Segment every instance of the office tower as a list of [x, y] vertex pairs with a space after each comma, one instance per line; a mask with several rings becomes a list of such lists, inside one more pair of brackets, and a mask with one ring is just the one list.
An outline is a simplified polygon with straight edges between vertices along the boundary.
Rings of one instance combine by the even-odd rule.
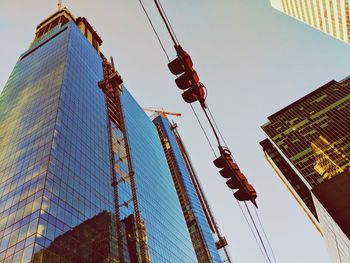
[[[196, 257], [186, 223], [156, 127], [122, 84], [121, 78], [111, 62], [99, 51], [102, 40], [85, 18], [76, 18], [64, 7], [38, 25], [35, 38], [28, 50], [21, 55], [0, 97], [0, 262], [48, 262], [58, 260], [72, 263], [87, 262], [87, 257], [95, 263], [104, 262], [196, 262]], [[99, 236], [96, 230], [104, 232], [106, 236]], [[90, 247], [96, 247], [92, 253]]]
[[[279, 111], [268, 117], [269, 122], [261, 126], [268, 138], [260, 143], [268, 160], [286, 185], [306, 212], [317, 228], [321, 230], [326, 240], [334, 262], [346, 262], [350, 257], [350, 234], [347, 227], [350, 223], [350, 215], [346, 212], [350, 203], [350, 187], [338, 187], [340, 181], [344, 185], [349, 185], [349, 176], [344, 175], [349, 171], [350, 145], [350, 78], [337, 82], [333, 80]], [[329, 199], [323, 197], [328, 195], [334, 197]]]
[[[191, 237], [197, 257], [199, 263], [211, 262], [222, 262], [218, 250], [222, 251], [222, 256], [227, 260], [224, 262], [230, 262], [230, 258], [226, 252], [225, 247], [227, 243], [224, 237], [221, 236], [211, 211], [191, 162], [181, 138], [176, 128], [177, 124], [171, 124], [165, 115], [159, 114], [153, 120], [159, 134], [176, 189]], [[216, 238], [214, 241], [214, 234]]]
[[270, 0], [272, 7], [321, 31], [349, 44], [350, 42], [350, 17], [349, 0]]

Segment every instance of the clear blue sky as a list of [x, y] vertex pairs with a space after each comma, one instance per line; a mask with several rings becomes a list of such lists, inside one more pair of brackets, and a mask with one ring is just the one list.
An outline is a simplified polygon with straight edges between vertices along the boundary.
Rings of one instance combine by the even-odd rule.
[[[325, 263], [329, 261], [323, 239], [265, 160], [259, 144], [264, 137], [259, 125], [266, 123], [266, 117], [332, 79], [339, 80], [350, 74], [350, 46], [309, 27], [272, 9], [267, 0], [171, 0], [162, 0], [182, 45], [191, 54], [197, 70], [209, 91], [208, 101], [227, 142], [244, 172], [258, 192], [259, 212], [279, 263]], [[86, 16], [104, 40], [102, 49], [105, 55], [113, 55], [118, 69], [123, 76], [125, 84], [142, 106], [160, 106], [172, 111], [184, 113], [182, 117], [175, 119], [189, 151], [218, 222], [229, 243], [229, 250], [235, 263], [259, 263], [264, 261], [247, 226], [236, 202], [212, 163], [214, 158], [189, 107], [182, 101], [179, 90], [175, 87], [174, 78], [167, 70], [167, 62], [137, 0], [109, 0], [91, 1], [66, 0], [62, 2], [77, 16]], [[0, 19], [0, 33], [2, 37], [0, 71], [0, 90], [3, 87], [20, 54], [27, 49], [34, 36], [35, 28], [38, 23], [56, 10], [56, 1], [39, 0], [33, 1], [1, 0]], [[175, 56], [172, 46], [155, 10], [152, 0], [144, 0], [170, 55]]]

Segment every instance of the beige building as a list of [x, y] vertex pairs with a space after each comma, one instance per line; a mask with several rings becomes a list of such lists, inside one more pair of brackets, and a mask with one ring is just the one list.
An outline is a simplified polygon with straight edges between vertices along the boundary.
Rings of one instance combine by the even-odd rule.
[[349, 4], [350, 0], [270, 0], [272, 7], [313, 27], [349, 44], [350, 42], [350, 25]]

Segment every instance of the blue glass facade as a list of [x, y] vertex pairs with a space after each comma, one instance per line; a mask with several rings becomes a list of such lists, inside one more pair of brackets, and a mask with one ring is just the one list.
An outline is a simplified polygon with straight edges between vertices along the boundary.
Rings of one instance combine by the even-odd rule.
[[147, 234], [147, 240], [151, 261], [160, 263], [169, 262], [173, 263], [178, 262], [197, 262], [196, 257], [190, 237], [168, 166], [156, 128], [152, 122], [142, 109], [130, 94], [124, 86], [122, 98], [122, 102], [125, 118], [129, 143], [135, 174], [135, 181], [141, 216], [144, 221]]
[[111, 193], [108, 131], [105, 98], [96, 84], [102, 77], [101, 59], [95, 50], [80, 32], [72, 21], [61, 28], [56, 28], [37, 42], [21, 57], [14, 69], [1, 97], [0, 123], [1, 164], [0, 186], [2, 190], [0, 205], [1, 216], [0, 229], [0, 262], [29, 262], [33, 254], [47, 247], [57, 237], [104, 210], [114, 212], [112, 191]]
[[[130, 200], [131, 195], [130, 188], [120, 185], [117, 201], [113, 195], [112, 174], [117, 174], [119, 179], [129, 172], [130, 160], [134, 171], [134, 181], [148, 258], [152, 262], [196, 262], [196, 256], [161, 144], [155, 127], [124, 86], [121, 98], [130, 149], [129, 161], [125, 161], [125, 145], [118, 147], [113, 144], [124, 140], [124, 134], [108, 118], [106, 97], [97, 84], [104, 78], [101, 56], [81, 32], [74, 22], [70, 21], [64, 25], [59, 24], [36, 40], [32, 46], [19, 59], [0, 97], [0, 263], [21, 262], [74, 262], [94, 263], [103, 262], [132, 262], [132, 255], [125, 253], [123, 259], [118, 259], [117, 232], [115, 201], [120, 209], [120, 218], [123, 231], [123, 239], [127, 239], [136, 209]], [[119, 162], [118, 171], [112, 165], [112, 158]], [[104, 244], [104, 248], [96, 248], [96, 244]], [[95, 234], [104, 232], [106, 237]], [[98, 224], [105, 224], [99, 229]], [[141, 248], [134, 246], [137, 251]]]
[[0, 102], [0, 187], [1, 191], [0, 198], [0, 262], [28, 262], [31, 258], [37, 236], [42, 207], [47, 207], [47, 198], [44, 202], [44, 193], [50, 153], [53, 139], [55, 122], [58, 107], [60, 90], [62, 85], [66, 57], [68, 45], [68, 30], [58, 35], [55, 40], [34, 51], [34, 47], [21, 57], [17, 63], [1, 95]]
[[[201, 262], [207, 261], [209, 256], [210, 262], [222, 262], [219, 255], [212, 232], [209, 225], [207, 217], [205, 215], [204, 210], [197, 193], [188, 167], [185, 162], [184, 158], [184, 154], [179, 145], [175, 135], [170, 123], [167, 119], [160, 115], [152, 121], [160, 128], [166, 142], [166, 147], [170, 150], [176, 165], [176, 168], [180, 176], [179, 189], [184, 189], [184, 194], [182, 199], [186, 200], [184, 213], [189, 215], [189, 219], [193, 214], [194, 220], [190, 219], [188, 224], [196, 251], [198, 260]], [[194, 225], [193, 221], [197, 222]]]

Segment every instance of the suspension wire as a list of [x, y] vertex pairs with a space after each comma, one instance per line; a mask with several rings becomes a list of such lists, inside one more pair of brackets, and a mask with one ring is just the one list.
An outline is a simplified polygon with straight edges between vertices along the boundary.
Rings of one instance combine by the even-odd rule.
[[[268, 237], [265, 231], [261, 221], [259, 215], [255, 206], [254, 207], [254, 211], [258, 220], [260, 227], [268, 244], [270, 250], [274, 260], [274, 262], [277, 262], [276, 259], [274, 252]], [[206, 102], [206, 107], [208, 110], [210, 116], [220, 136], [223, 141], [225, 146], [228, 147], [226, 142], [215, 120], [208, 104]], [[259, 232], [256, 227], [254, 219], [251, 217], [253, 223], [261, 241], [265, 251], [268, 258], [268, 261], [271, 262], [269, 257], [268, 256], [265, 246], [262, 240]], [[245, 203], [245, 204], [250, 215], [251, 216], [250, 212], [248, 209], [246, 202]], [[232, 157], [235, 162], [233, 155]]]
[[216, 159], [217, 157], [217, 155], [212, 145], [204, 128], [194, 108], [191, 103], [190, 106], [197, 120], [197, 121], [199, 124], [203, 132], [210, 147], [215, 157]]
[[[206, 101], [206, 105], [205, 103], [207, 109], [208, 109], [209, 114], [218, 132], [223, 142], [226, 147], [227, 149], [228, 147], [228, 145], [225, 140], [218, 126], [212, 113], [211, 112], [210, 108], [207, 102]], [[233, 161], [237, 163], [235, 159], [233, 154], [231, 154], [231, 159], [232, 157]]]
[[218, 135], [212, 122], [204, 106], [201, 104], [203, 111], [204, 112], [207, 119], [211, 127], [217, 141], [219, 147], [221, 147], [221, 143]]
[[[172, 27], [168, 17], [166, 14], [164, 9], [160, 1], [158, 0], [154, 0], [154, 1], [159, 12], [162, 18], [171, 37], [175, 46], [177, 46], [179, 43], [175, 33], [173, 27]], [[203, 110], [210, 125], [212, 129], [216, 139], [218, 143], [218, 146], [221, 147], [221, 143], [219, 137], [215, 128], [210, 118], [207, 113], [204, 105], [201, 105]], [[194, 109], [192, 105], [191, 106], [191, 107], [194, 112]], [[196, 114], [197, 120], [199, 120], [198, 116]], [[213, 147], [211, 145], [211, 147], [213, 151]], [[202, 127], [203, 131], [204, 133], [204, 129]], [[209, 141], [209, 140], [207, 141], [211, 144]]]
[[275, 263], [276, 262], [277, 262], [274, 252], [274, 250], [273, 250], [271, 245], [269, 241], [269, 239], [265, 231], [261, 221], [257, 210], [255, 206], [252, 207], [254, 207], [254, 211], [258, 220], [260, 226], [266, 239], [271, 252]]
[[[179, 45], [179, 41], [178, 40], [175, 32], [165, 11], [160, 1], [161, 0], [154, 0], [155, 3], [162, 17], [164, 22], [173, 41], [175, 45]], [[219, 146], [221, 146], [221, 143], [219, 137], [215, 129], [215, 126], [220, 135], [223, 140], [224, 141], [223, 137], [213, 117], [212, 117], [214, 124], [213, 126], [213, 124], [207, 113], [204, 105], [201, 105], [204, 112], [208, 120], [213, 131]], [[212, 115], [209, 109], [208, 109], [211, 116], [213, 116]], [[192, 110], [194, 110], [193, 106], [191, 105]], [[226, 146], [227, 148], [227, 145], [225, 141]], [[203, 87], [205, 88], [204, 84]], [[198, 115], [197, 118], [198, 120]]]
[[223, 142], [226, 147], [228, 147], [228, 145], [225, 140], [215, 120], [215, 118], [214, 118], [209, 106], [207, 102], [206, 105], [206, 106], [208, 110], [210, 116], [213, 121], [214, 124]]
[[253, 222], [254, 227], [258, 235], [260, 241], [262, 245], [268, 259], [268, 262], [271, 263], [271, 260], [267, 251], [263, 240], [260, 234], [260, 232], [257, 227], [254, 219], [252, 216], [248, 206], [245, 200], [244, 203], [247, 210], [252, 222]]
[[143, 4], [142, 0], [139, 0], [139, 4], [140, 3], [143, 10], [146, 15], [149, 22], [157, 38], [160, 45], [163, 50], [163, 51], [166, 56], [168, 61], [170, 61], [170, 59], [162, 42], [154, 26], [146, 9], [145, 8], [144, 4]]
[[[161, 0], [154, 0], [155, 3], [161, 15], [170, 35], [175, 45], [179, 45], [179, 42], [175, 32], [165, 11], [160, 1]], [[220, 135], [223, 140], [224, 141], [223, 137], [209, 109], [209, 113], [212, 117], [214, 124], [214, 126], [206, 111], [205, 106], [201, 105], [204, 112], [208, 120], [213, 131], [219, 146], [221, 146], [221, 143], [216, 130], [215, 131], [215, 126], [218, 131]], [[194, 111], [194, 107], [190, 104], [193, 111]], [[196, 114], [197, 120], [199, 120], [197, 115]], [[226, 142], [224, 142], [226, 146], [227, 148], [227, 146]], [[211, 145], [211, 147], [213, 151], [213, 147]], [[205, 88], [204, 84], [203, 87]]]
[[258, 246], [261, 253], [264, 258], [265, 262], [268, 262], [266, 257], [257, 238], [255, 233], [254, 233], [253, 229], [246, 216], [239, 202], [236, 200], [239, 207], [241, 211], [241, 213], [242, 213], [247, 224], [248, 225], [251, 232], [256, 242], [256, 243]]
[[179, 42], [175, 32], [166, 13], [162, 5], [160, 0], [156, 0], [154, 1], [158, 1], [160, 7], [162, 11], [162, 13], [163, 13], [170, 28], [177, 43], [178, 45], [179, 43]]
[[162, 7], [161, 9], [159, 2], [158, 4], [157, 0], [154, 0], [154, 1], [159, 12], [163, 20], [170, 35], [175, 46], [177, 46], [178, 45], [174, 36], [169, 25], [171, 24], [166, 21], [168, 21], [165, 17], [165, 13], [162, 12]]
[[[142, 0], [138, 0], [141, 5], [143, 10], [146, 15], [151, 26], [163, 50], [165, 55], [166, 55], [168, 62], [170, 62], [170, 58], [167, 53], [166, 49], [165, 49], [163, 44], [151, 20], [149, 15], [142, 2]], [[199, 124], [206, 139], [215, 157], [217, 157], [217, 155], [215, 151], [203, 126], [195, 110], [192, 105], [191, 103], [190, 105], [192, 110], [197, 120], [198, 124]], [[171, 26], [170, 25], [171, 30], [173, 30]], [[174, 39], [176, 39], [177, 41], [176, 35]], [[165, 19], [168, 21], [169, 21], [167, 18]], [[160, 7], [158, 8], [161, 8], [161, 4]], [[164, 10], [163, 8], [162, 10]]]
[[[244, 201], [247, 210], [252, 221], [255, 229], [258, 235], [260, 241], [263, 247], [262, 249], [254, 232], [239, 202], [236, 200], [245, 219], [264, 258], [266, 262], [272, 263], [270, 259], [265, 246], [258, 229], [247, 205]], [[207, 104], [201, 104], [202, 110], [203, 110], [218, 143], [218, 146], [221, 147], [221, 143], [218, 134], [218, 132], [225, 145], [227, 148], [227, 144], [209, 108]], [[168, 18], [160, 1], [154, 0], [154, 1], [170, 35], [175, 46], [177, 46], [179, 42]], [[167, 58], [168, 62], [170, 62], [170, 59], [160, 38], [149, 16], [149, 15], [142, 2], [142, 0], [139, 0], [143, 10], [146, 15], [151, 26], [163, 50], [163, 51]], [[212, 151], [215, 157], [217, 157], [216, 153], [200, 120], [192, 104], [189, 104], [201, 128]], [[274, 258], [275, 258], [272, 248], [267, 238], [267, 236], [263, 228], [257, 212], [255, 211], [258, 217], [259, 223], [263, 230], [265, 237], [268, 242]], [[205, 107], [207, 107], [208, 113], [207, 111]], [[263, 251], [263, 249], [265, 251], [265, 255]]]

